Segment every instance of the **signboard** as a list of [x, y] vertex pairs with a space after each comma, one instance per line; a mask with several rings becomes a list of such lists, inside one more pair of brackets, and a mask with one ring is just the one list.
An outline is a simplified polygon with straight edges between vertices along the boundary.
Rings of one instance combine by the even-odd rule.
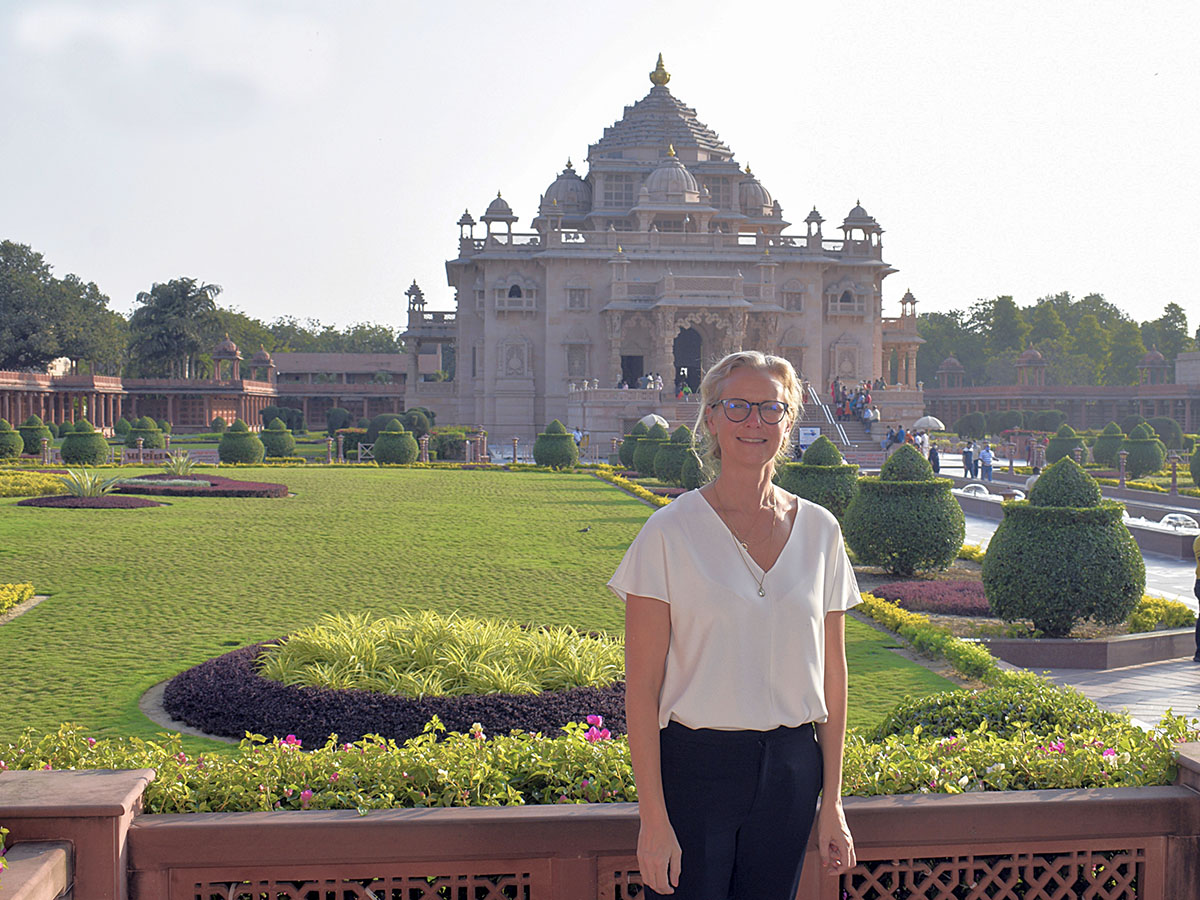
[[800, 447], [805, 449], [817, 439], [821, 433], [820, 427], [816, 426], [803, 426], [795, 429], [795, 438], [796, 442]]

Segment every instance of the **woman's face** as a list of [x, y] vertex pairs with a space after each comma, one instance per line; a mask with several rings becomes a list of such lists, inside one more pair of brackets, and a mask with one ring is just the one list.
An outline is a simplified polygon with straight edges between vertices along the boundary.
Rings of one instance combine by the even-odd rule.
[[[778, 423], [770, 424], [763, 422], [760, 406], [752, 407], [747, 417], [739, 423], [731, 421], [720, 403], [708, 408], [705, 413], [707, 426], [720, 448], [722, 467], [732, 464], [753, 467], [766, 466], [775, 458], [788, 434], [796, 411], [791, 409]], [[772, 401], [788, 402], [782, 383], [772, 375], [752, 369], [741, 368], [735, 370], [723, 383], [717, 401], [740, 399], [753, 404]]]

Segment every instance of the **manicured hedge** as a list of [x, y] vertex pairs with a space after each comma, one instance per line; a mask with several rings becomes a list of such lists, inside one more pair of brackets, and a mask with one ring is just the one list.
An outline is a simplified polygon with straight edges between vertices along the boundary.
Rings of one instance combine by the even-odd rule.
[[619, 448], [619, 458], [622, 465], [627, 469], [634, 469], [634, 454], [638, 440], [648, 432], [649, 428], [639, 420], [633, 427], [628, 435], [626, 435]]
[[776, 480], [781, 487], [794, 494], [822, 506], [831, 512], [841, 521], [858, 490], [858, 465], [846, 464], [841, 454], [828, 438], [821, 434], [809, 447], [799, 463], [787, 463], [780, 468]]
[[245, 422], [239, 417], [221, 437], [218, 449], [219, 460], [223, 463], [257, 464], [262, 462], [265, 456], [265, 448], [258, 436], [250, 432]]
[[89, 420], [81, 419], [75, 425], [74, 430], [67, 434], [63, 440], [60, 451], [64, 464], [94, 466], [108, 463], [111, 458], [111, 448], [103, 435], [95, 431]]
[[[262, 498], [278, 498], [287, 496], [288, 490], [285, 484], [240, 481], [217, 475], [202, 475], [176, 476], [165, 473], [156, 473], [121, 482], [115, 489], [115, 493], [183, 497], [196, 496]], [[178, 481], [189, 480], [194, 482], [194, 488], [177, 484], [154, 484], [160, 480]]]
[[639, 472], [649, 476], [654, 474], [654, 461], [661, 445], [667, 443], [670, 439], [670, 434], [663, 425], [656, 423], [638, 440], [633, 456], [634, 468]]
[[1166, 454], [1164, 444], [1158, 438], [1148, 424], [1143, 423], [1132, 430], [1122, 444], [1122, 449], [1128, 452], [1126, 463], [1126, 477], [1135, 479], [1158, 472], [1166, 465]]
[[1118, 424], [1110, 421], [1096, 439], [1092, 447], [1092, 458], [1098, 464], [1115, 467], [1119, 464], [1117, 455], [1125, 438]]
[[566, 468], [577, 464], [579, 459], [578, 448], [572, 435], [559, 420], [555, 419], [547, 427], [545, 432], [538, 434], [533, 447], [533, 455], [536, 464], [556, 469]]
[[18, 430], [23, 440], [23, 452], [28, 455], [40, 455], [42, 451], [42, 439], [51, 440], [52, 436], [50, 429], [44, 425], [39, 416], [31, 415], [20, 425]]
[[155, 421], [149, 417], [141, 417], [134, 423], [125, 436], [124, 445], [129, 448], [135, 448], [137, 439], [141, 438], [143, 442], [143, 449], [165, 449], [165, 437]]
[[384, 431], [379, 434], [374, 445], [374, 455], [377, 462], [381, 464], [408, 464], [416, 461], [419, 454], [419, 447], [416, 439], [413, 434], [407, 432], [398, 420], [393, 420]]
[[671, 435], [670, 440], [661, 444], [654, 458], [654, 474], [660, 480], [670, 484], [681, 484], [683, 463], [692, 447], [693, 436], [691, 430], [685, 425], [680, 425]]
[[1046, 462], [1051, 464], [1066, 456], [1073, 455], [1074, 449], [1083, 447], [1083, 441], [1069, 424], [1063, 424], [1049, 440], [1046, 452]]
[[261, 434], [260, 439], [263, 445], [265, 457], [276, 458], [293, 456], [295, 449], [295, 439], [281, 418], [276, 417], [269, 422], [265, 431]]
[[12, 428], [11, 424], [6, 420], [0, 418], [0, 460], [7, 459], [18, 459], [24, 448], [24, 441], [22, 435]]
[[163, 504], [141, 497], [109, 495], [94, 497], [52, 496], [33, 497], [18, 501], [17, 506], [53, 508], [86, 509], [129, 509], [162, 506]]

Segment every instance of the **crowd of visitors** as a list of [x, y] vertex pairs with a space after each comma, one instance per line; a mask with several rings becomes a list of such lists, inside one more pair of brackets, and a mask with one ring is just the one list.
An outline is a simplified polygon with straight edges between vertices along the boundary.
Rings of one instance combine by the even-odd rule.
[[883, 379], [866, 380], [851, 388], [836, 378], [830, 384], [830, 395], [835, 417], [838, 421], [857, 419], [862, 422], [868, 436], [872, 435], [872, 423], [880, 421], [879, 407], [873, 407], [871, 391], [883, 389]]

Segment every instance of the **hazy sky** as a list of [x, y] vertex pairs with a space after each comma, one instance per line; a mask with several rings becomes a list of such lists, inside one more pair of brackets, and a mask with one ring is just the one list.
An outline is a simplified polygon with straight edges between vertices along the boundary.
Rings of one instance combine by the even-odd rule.
[[466, 206], [478, 218], [500, 188], [528, 231], [538, 198], [571, 156], [584, 174], [587, 146], [651, 88], [647, 76], [661, 50], [672, 77], [669, 87], [747, 163], [797, 224], [814, 204], [825, 217], [828, 237], [858, 199], [885, 229], [884, 256], [900, 272], [885, 281], [885, 315], [911, 287], [922, 311], [962, 309], [978, 298], [1012, 293], [1022, 306], [1052, 291], [1099, 292], [1139, 320], [1157, 317], [1169, 300], [1185, 306], [1193, 330], [1200, 316], [1198, 253], [1200, 12], [1194, 2], [861, 2], [754, 2], [457, 3], [168, 0], [147, 2], [0, 0], [0, 237], [32, 245], [56, 268], [97, 282], [122, 312], [152, 283], [186, 275], [224, 286], [221, 302], [268, 321], [283, 314], [332, 322], [404, 323], [405, 289], [415, 276], [435, 308], [451, 308], [443, 261], [457, 253], [457, 219]]

